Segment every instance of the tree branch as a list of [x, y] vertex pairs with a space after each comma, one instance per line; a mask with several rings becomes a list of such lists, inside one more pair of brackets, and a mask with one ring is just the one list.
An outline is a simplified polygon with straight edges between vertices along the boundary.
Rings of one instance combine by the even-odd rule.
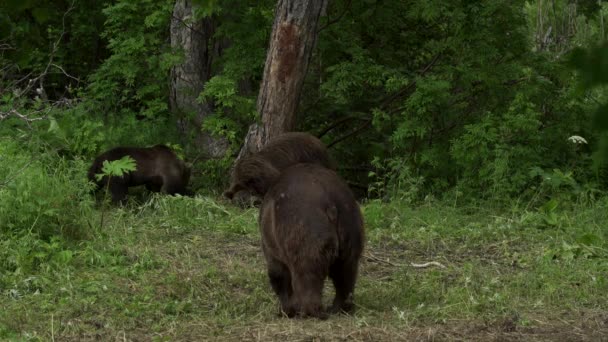
[[31, 130], [31, 123], [38, 121], [47, 119], [47, 116], [51, 109], [52, 108], [46, 108], [46, 109], [33, 112], [33, 114], [44, 112], [47, 112], [43, 115], [38, 117], [33, 117], [33, 118], [27, 115], [22, 114], [18, 111], [16, 109], [12, 109], [7, 112], [0, 112], [0, 121], [2, 121], [6, 119], [11, 116], [14, 116], [24, 121], [28, 126]]
[[[20, 92], [19, 92], [18, 96], [25, 94], [30, 91], [34, 84], [39, 83], [41, 91], [44, 92], [43, 81], [47, 74], [51, 66], [56, 65], [52, 62], [54, 62], [54, 57], [65, 34], [65, 23], [67, 15], [74, 9], [75, 0], [73, 0], [70, 6], [63, 15], [62, 22], [62, 30], [57, 40], [53, 43], [53, 47], [49, 55], [49, 60], [43, 72], [39, 75], [33, 79], [30, 79], [26, 87]], [[28, 77], [31, 73], [25, 76], [21, 81]], [[20, 83], [19, 80], [16, 84]]]
[[337, 120], [332, 123], [317, 135], [317, 139], [322, 137], [330, 131], [343, 124], [349, 121], [358, 119], [361, 120], [368, 120], [366, 119], [365, 119], [350, 115], [351, 116], [346, 116], [341, 118]]
[[367, 119], [366, 122], [351, 132], [337, 139], [331, 143], [326, 146], [330, 148], [336, 144], [354, 135], [355, 135], [366, 128], [370, 125], [372, 121], [371, 119]]
[[71, 75], [65, 71], [62, 67], [56, 64], [53, 63], [50, 65], [58, 69], [66, 76], [74, 80], [79, 83], [80, 83], [80, 79]]
[[352, 3], [352, 0], [349, 0], [345, 7], [346, 7], [343, 12], [334, 19], [332, 20], [328, 20], [328, 22], [323, 26], [317, 30], [317, 34], [321, 32], [321, 31], [334, 24], [341, 20], [345, 13], [349, 11]]
[[[381, 102], [380, 108], [385, 108], [396, 99], [401, 96], [408, 92], [416, 86], [416, 81], [409, 84], [403, 89], [394, 94], [389, 96]], [[422, 77], [434, 66], [441, 56], [441, 52], [436, 55], [433, 58], [423, 69], [419, 72], [418, 77]]]

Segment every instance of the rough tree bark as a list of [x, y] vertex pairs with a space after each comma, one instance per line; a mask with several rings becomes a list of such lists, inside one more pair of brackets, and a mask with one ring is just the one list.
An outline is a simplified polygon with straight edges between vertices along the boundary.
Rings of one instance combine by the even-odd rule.
[[296, 112], [303, 83], [317, 38], [317, 27], [319, 18], [325, 10], [328, 0], [279, 0], [275, 9], [275, 17], [261, 86], [257, 102], [257, 109], [261, 116], [261, 125], [257, 124], [251, 125], [242, 148], [238, 156], [237, 161], [247, 154], [257, 151], [267, 143], [269, 139], [282, 133], [294, 130], [296, 122]]
[[181, 49], [186, 57], [182, 63], [174, 67], [171, 71], [170, 109], [178, 117], [177, 122], [178, 128], [184, 138], [193, 135], [195, 144], [198, 150], [208, 157], [214, 158], [222, 156], [228, 148], [228, 143], [226, 139], [212, 137], [209, 133], [200, 130], [204, 119], [213, 114], [213, 103], [198, 103], [196, 99], [203, 89], [206, 82], [213, 76], [211, 67], [214, 59], [221, 51], [225, 42], [217, 41], [213, 38], [216, 28], [213, 18], [208, 17], [197, 21], [193, 21], [193, 6], [191, 0], [177, 0], [174, 9], [170, 29], [171, 43], [172, 49]]

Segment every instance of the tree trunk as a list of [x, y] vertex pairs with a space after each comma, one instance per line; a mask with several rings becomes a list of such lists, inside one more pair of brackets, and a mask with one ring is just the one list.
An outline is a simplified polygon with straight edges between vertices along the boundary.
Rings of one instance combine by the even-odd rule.
[[196, 100], [203, 89], [205, 84], [213, 75], [211, 70], [213, 59], [223, 47], [223, 42], [219, 42], [213, 39], [216, 27], [213, 18], [208, 17], [194, 22], [193, 17], [193, 6], [191, 0], [177, 0], [174, 9], [170, 28], [172, 49], [182, 50], [184, 54], [184, 62], [175, 66], [171, 71], [170, 109], [177, 117], [178, 128], [184, 140], [192, 136], [198, 150], [208, 157], [215, 158], [220, 157], [227, 151], [228, 143], [226, 139], [213, 137], [208, 133], [201, 130], [201, 126], [206, 118], [213, 114], [213, 103], [200, 103]]
[[251, 125], [237, 160], [250, 153], [258, 151], [273, 137], [295, 129], [296, 121], [296, 112], [303, 83], [317, 38], [317, 26], [319, 18], [324, 11], [328, 0], [279, 0], [275, 9], [275, 17], [264, 72], [257, 103], [257, 109], [261, 116], [261, 125], [255, 124]]

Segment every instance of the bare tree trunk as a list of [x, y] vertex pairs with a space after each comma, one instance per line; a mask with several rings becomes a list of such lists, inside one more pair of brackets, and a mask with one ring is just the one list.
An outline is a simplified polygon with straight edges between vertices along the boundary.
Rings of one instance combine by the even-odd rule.
[[184, 53], [184, 61], [172, 69], [171, 76], [170, 110], [178, 116], [177, 125], [183, 137], [193, 136], [196, 147], [208, 157], [220, 157], [225, 153], [228, 147], [227, 139], [213, 137], [208, 133], [201, 130], [201, 125], [206, 118], [213, 114], [213, 103], [198, 103], [196, 99], [203, 89], [205, 84], [213, 75], [211, 70], [213, 59], [223, 47], [223, 42], [217, 42], [213, 38], [216, 28], [212, 18], [208, 17], [197, 21], [193, 20], [193, 6], [191, 0], [177, 0], [174, 8], [170, 31], [171, 35], [171, 46], [175, 49], [181, 49]]
[[261, 125], [255, 124], [251, 125], [237, 160], [252, 152], [256, 152], [267, 143], [269, 139], [282, 133], [295, 130], [296, 118], [296, 112], [303, 83], [317, 38], [317, 26], [319, 18], [326, 8], [327, 0], [279, 0], [275, 9], [275, 18], [265, 65], [264, 73], [257, 104], [257, 109], [261, 116]]

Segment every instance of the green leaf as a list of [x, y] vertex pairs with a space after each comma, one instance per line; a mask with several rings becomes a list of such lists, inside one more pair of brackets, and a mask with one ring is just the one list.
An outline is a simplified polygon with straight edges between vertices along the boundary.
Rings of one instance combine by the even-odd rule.
[[123, 158], [117, 160], [111, 161], [104, 161], [103, 163], [102, 172], [104, 173], [96, 175], [97, 179], [101, 180], [104, 176], [119, 177], [123, 176], [124, 173], [134, 171], [136, 170], [136, 162], [132, 157], [128, 156], [124, 156]]

